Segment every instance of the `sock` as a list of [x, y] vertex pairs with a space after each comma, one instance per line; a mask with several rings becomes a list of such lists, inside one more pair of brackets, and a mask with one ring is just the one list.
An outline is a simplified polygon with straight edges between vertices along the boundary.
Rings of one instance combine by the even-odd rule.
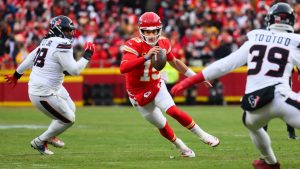
[[48, 128], [44, 133], [39, 136], [39, 138], [41, 141], [45, 141], [49, 140], [53, 137], [57, 136], [73, 125], [75, 123], [64, 123], [58, 120], [52, 120], [52, 121]]
[[177, 138], [176, 139], [173, 143], [176, 147], [177, 148], [181, 150], [185, 150], [189, 149], [183, 142], [181, 139]]
[[175, 119], [183, 126], [189, 129], [193, 128], [195, 124], [195, 123], [191, 117], [186, 113], [179, 109], [175, 106], [175, 105], [171, 107], [167, 110], [167, 114], [174, 118]]
[[166, 138], [167, 139], [172, 142], [176, 140], [176, 135], [175, 135], [173, 130], [172, 129], [168, 124], [168, 123], [167, 121], [164, 127], [164, 128], [159, 129], [160, 132], [162, 136]]
[[200, 128], [196, 123], [193, 128], [190, 129], [191, 133], [192, 132], [200, 138], [201, 138], [207, 134], [207, 133]]
[[261, 153], [263, 159], [269, 164], [273, 164], [277, 163], [277, 160], [272, 149], [271, 145], [271, 141], [268, 134], [267, 133], [263, 128], [261, 128], [255, 131], [249, 130], [250, 134], [250, 137], [252, 141], [256, 146], [257, 148]]

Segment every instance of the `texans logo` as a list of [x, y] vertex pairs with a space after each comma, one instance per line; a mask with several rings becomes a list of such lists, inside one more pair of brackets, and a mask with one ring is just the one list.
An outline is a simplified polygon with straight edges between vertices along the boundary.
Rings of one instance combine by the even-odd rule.
[[250, 95], [248, 98], [248, 101], [252, 108], [255, 108], [260, 99], [260, 97], [258, 96], [255, 97], [254, 95]]

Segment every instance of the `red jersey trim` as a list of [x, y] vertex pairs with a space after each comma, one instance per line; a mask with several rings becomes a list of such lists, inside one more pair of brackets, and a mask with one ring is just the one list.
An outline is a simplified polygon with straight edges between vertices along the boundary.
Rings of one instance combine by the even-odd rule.
[[72, 45], [71, 47], [71, 44], [60, 44], [55, 48], [66, 49], [71, 49]]

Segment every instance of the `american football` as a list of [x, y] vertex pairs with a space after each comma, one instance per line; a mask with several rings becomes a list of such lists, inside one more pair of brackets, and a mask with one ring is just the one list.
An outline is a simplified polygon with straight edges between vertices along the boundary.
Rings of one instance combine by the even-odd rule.
[[157, 70], [159, 71], [163, 69], [165, 67], [166, 63], [166, 51], [165, 49], [161, 49], [157, 54], [158, 55], [153, 56], [151, 59], [152, 66]]

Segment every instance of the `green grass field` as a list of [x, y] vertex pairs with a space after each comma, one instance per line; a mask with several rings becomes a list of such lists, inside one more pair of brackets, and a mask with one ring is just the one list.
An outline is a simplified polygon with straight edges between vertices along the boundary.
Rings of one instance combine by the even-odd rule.
[[[149, 124], [132, 107], [115, 106], [111, 107], [88, 107], [78, 108], [75, 125], [59, 137], [66, 142], [66, 147], [61, 149], [50, 147], [55, 154], [51, 156], [40, 155], [38, 152], [30, 147], [30, 141], [44, 131], [51, 120], [34, 108], [6, 108], [0, 107], [0, 169], [50, 168], [61, 169], [135, 169], [191, 169], [250, 169], [252, 160], [258, 158], [259, 154], [250, 140], [246, 128], [242, 125], [241, 118], [241, 109], [237, 106], [218, 107], [200, 106], [179, 106], [184, 110], [188, 112], [203, 129], [220, 138], [221, 144], [216, 148], [212, 148], [202, 143], [190, 132], [178, 124], [174, 119], [167, 117], [177, 136], [181, 138], [196, 154], [196, 158], [184, 158], [180, 156], [177, 150], [167, 141], [160, 136], [158, 130]], [[274, 150], [281, 164], [283, 169], [294, 169], [299, 168], [300, 163], [299, 158], [300, 151], [299, 140], [288, 140], [285, 124], [279, 120], [273, 120], [269, 126], [269, 131], [272, 141]], [[20, 128], [16, 125], [37, 125], [41, 127], [36, 129], [24, 128]], [[174, 155], [174, 159], [169, 157]]]

